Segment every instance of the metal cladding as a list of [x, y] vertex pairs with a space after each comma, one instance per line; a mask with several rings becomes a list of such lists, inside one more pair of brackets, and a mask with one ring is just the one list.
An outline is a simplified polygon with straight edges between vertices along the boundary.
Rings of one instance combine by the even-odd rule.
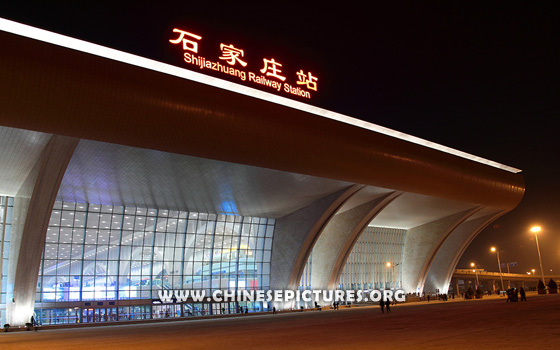
[[261, 167], [428, 195], [511, 210], [520, 202], [524, 192], [524, 182], [521, 174], [510, 172], [359, 127], [260, 99], [196, 82], [0, 31], [3, 54], [0, 60], [0, 73], [4, 82], [0, 90], [0, 100], [7, 101], [0, 110], [0, 123], [6, 126], [113, 143]]

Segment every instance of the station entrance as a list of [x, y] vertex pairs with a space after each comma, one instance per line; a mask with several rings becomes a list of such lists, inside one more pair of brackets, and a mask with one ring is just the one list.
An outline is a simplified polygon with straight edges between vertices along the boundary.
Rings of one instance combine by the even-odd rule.
[[116, 321], [118, 320], [117, 315], [117, 307], [93, 307], [91, 308], [86, 308], [82, 309], [82, 323], [110, 322]]

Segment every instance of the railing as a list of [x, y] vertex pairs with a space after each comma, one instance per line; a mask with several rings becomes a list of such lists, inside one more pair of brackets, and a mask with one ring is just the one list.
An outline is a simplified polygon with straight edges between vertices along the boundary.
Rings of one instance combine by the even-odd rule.
[[[501, 277], [499, 272], [489, 272], [482, 269], [477, 269], [475, 273], [472, 269], [457, 269], [454, 271], [454, 275], [470, 275], [474, 276], [478, 275], [480, 277]], [[505, 272], [501, 274], [502, 277], [530, 279], [540, 280], [543, 277], [540, 275], [512, 273]], [[560, 280], [560, 275], [544, 275], [546, 282], [551, 278], [555, 280]]]

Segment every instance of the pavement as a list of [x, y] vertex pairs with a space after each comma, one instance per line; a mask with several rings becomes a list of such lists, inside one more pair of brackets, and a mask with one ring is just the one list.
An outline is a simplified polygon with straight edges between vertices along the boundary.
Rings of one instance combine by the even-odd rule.
[[391, 306], [391, 313], [381, 313], [379, 306], [370, 306], [307, 312], [300, 312], [207, 319], [60, 329], [41, 329], [37, 332], [31, 331], [0, 333], [0, 350], [24, 349], [202, 349], [386, 349], [501, 349], [556, 348], [560, 342], [560, 294], [550, 295], [529, 294], [527, 302], [506, 303], [505, 298], [496, 296], [473, 300], [456, 300], [407, 303]]

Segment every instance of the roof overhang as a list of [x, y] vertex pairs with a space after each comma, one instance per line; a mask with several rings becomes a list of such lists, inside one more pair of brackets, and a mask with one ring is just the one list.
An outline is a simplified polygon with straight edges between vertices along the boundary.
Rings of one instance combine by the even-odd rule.
[[6, 126], [241, 164], [409, 192], [512, 210], [519, 202], [524, 192], [523, 178], [519, 170], [355, 119], [260, 91], [75, 39], [0, 19], [0, 37], [3, 52], [0, 68], [4, 83], [0, 89], [2, 101], [10, 101], [0, 108], [0, 123]]

